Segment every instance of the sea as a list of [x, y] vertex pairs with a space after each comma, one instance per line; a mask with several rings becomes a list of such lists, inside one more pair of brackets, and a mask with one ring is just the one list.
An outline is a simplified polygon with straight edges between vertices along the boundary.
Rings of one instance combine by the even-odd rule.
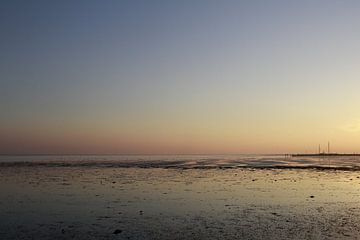
[[90, 167], [120, 167], [127, 168], [131, 167], [146, 168], [163, 168], [186, 169], [202, 169], [225, 168], [277, 168], [282, 169], [286, 168], [317, 169], [354, 170], [352, 171], [360, 170], [360, 156], [326, 156], [318, 157], [314, 156], [308, 157], [304, 156], [300, 157], [293, 157], [287, 154], [248, 154], [206, 155], [196, 154], [198, 155], [114, 155], [110, 154], [104, 155], [93, 155], [85, 154], [83, 155], [0, 155], [0, 166], [45, 166], [54, 167], [58, 166], [65, 167], [83, 166]]

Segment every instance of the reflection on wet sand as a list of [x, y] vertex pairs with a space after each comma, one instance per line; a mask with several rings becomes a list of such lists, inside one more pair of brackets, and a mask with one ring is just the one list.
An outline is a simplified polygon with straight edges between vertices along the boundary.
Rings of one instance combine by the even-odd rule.
[[105, 168], [109, 167], [132, 168], [157, 168], [180, 169], [216, 169], [239, 168], [276, 169], [306, 169], [329, 170], [335, 170], [360, 171], [360, 157], [352, 156], [324, 157], [314, 157], [310, 156], [304, 157], [288, 157], [288, 155], [54, 155], [30, 156], [0, 156], [0, 167], [18, 167], [31, 166], [54, 167], [92, 167]]
[[46, 165], [14, 166], [7, 165], [0, 168], [1, 185], [0, 210], [0, 239], [63, 239], [67, 238], [82, 239], [307, 239], [356, 238], [360, 236], [360, 205], [358, 200], [360, 196], [360, 174], [356, 171], [325, 171], [297, 169], [288, 170], [280, 169], [211, 169], [183, 169], [123, 167], [69, 166], [50, 166]]

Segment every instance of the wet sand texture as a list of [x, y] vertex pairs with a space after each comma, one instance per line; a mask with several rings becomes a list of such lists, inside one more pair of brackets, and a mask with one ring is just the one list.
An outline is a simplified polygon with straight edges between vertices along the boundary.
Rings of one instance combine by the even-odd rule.
[[1, 186], [0, 205], [0, 239], [356, 239], [360, 238], [360, 173], [356, 171], [345, 171], [333, 170], [323, 171], [298, 169], [294, 170], [274, 169], [185, 169], [118, 167], [72, 166], [73, 167], [33, 165], [29, 166], [12, 166], [0, 167]]

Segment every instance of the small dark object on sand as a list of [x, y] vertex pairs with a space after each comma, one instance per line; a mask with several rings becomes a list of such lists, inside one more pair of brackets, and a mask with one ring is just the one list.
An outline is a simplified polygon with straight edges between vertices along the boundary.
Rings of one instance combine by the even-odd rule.
[[122, 230], [118, 229], [117, 229], [112, 233], [114, 234], [118, 234], [122, 233]]
[[312, 196], [311, 194], [310, 198], [314, 198], [313, 194]]
[[143, 211], [141, 209], [139, 212], [140, 215], [143, 215]]

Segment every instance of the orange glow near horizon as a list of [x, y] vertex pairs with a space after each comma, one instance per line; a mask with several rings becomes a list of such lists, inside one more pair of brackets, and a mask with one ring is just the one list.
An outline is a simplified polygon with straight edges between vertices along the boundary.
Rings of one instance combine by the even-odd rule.
[[267, 122], [241, 122], [241, 119], [222, 122], [218, 120], [214, 122], [193, 119], [187, 122], [155, 122], [143, 124], [138, 123], [100, 126], [64, 126], [57, 129], [50, 126], [33, 126], [27, 129], [18, 128], [13, 131], [3, 131], [0, 143], [0, 152], [7, 154], [17, 153], [24, 154], [44, 153], [59, 154], [153, 154], [222, 154], [253, 153], [257, 154], [266, 153], [290, 153], [303, 152], [307, 153], [316, 152], [320, 143], [325, 151], [328, 141], [331, 142], [332, 150], [338, 152], [360, 152], [360, 148], [357, 144], [360, 133], [357, 129], [356, 122], [333, 127], [322, 124], [315, 125], [312, 129], [306, 124], [302, 127], [301, 122], [290, 124], [290, 119], [276, 120], [278, 124]]

